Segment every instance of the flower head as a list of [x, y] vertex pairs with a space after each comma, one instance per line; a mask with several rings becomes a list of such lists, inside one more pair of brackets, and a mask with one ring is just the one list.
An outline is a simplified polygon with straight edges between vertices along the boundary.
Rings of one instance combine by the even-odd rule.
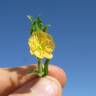
[[41, 59], [45, 58], [50, 59], [53, 57], [52, 53], [55, 47], [55, 45], [53, 41], [53, 39], [50, 34], [46, 33], [48, 32], [42, 32], [44, 31], [40, 30], [37, 32], [33, 32], [28, 41], [28, 43], [31, 55], [33, 55]]

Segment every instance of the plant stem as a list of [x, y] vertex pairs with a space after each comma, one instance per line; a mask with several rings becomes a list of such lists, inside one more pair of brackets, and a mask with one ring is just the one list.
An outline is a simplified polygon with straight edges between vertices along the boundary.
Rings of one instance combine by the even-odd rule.
[[44, 66], [44, 76], [48, 75], [48, 66], [50, 59], [46, 59]]
[[41, 59], [37, 58], [38, 60], [38, 69], [39, 73], [42, 73], [42, 68]]

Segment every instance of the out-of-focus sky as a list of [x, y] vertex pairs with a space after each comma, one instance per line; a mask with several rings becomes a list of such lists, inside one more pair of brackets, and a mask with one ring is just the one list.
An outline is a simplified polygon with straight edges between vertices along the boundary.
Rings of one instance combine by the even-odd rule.
[[53, 35], [56, 44], [56, 48], [54, 52], [54, 57], [51, 62], [51, 64], [55, 64], [63, 68], [65, 71], [67, 75], [68, 79], [67, 83], [64, 89], [63, 90], [63, 96], [96, 96], [96, 44], [96, 1], [94, 0], [0, 0], [0, 67], [12, 67], [24, 65], [28, 65], [34, 63], [36, 63], [36, 59], [29, 54], [28, 46], [27, 42], [30, 34], [29, 33], [29, 28], [30, 24], [26, 16], [29, 15], [36, 17], [39, 15], [41, 16], [45, 23], [45, 24], [48, 23], [52, 25], [49, 29], [49, 33]]

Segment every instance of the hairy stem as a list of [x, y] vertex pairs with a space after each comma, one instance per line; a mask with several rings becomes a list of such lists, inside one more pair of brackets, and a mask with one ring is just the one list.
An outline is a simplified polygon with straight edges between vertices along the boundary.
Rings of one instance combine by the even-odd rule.
[[44, 76], [48, 75], [48, 66], [50, 59], [46, 59], [44, 66]]
[[42, 68], [41, 59], [38, 58], [38, 69], [39, 73], [42, 73]]

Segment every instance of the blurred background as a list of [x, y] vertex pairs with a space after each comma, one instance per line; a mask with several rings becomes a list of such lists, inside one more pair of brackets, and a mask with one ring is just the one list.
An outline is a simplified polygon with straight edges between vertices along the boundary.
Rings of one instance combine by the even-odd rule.
[[63, 90], [63, 96], [96, 96], [96, 1], [94, 0], [0, 0], [0, 67], [13, 67], [25, 65], [29, 65], [33, 63], [36, 63], [36, 59], [30, 55], [27, 42], [30, 34], [29, 29], [30, 23], [28, 19], [27, 20], [27, 15], [31, 15], [35, 17], [40, 16], [41, 16], [44, 21], [45, 25], [47, 23], [51, 24], [51, 27], [49, 29], [49, 33], [52, 34], [55, 40], [56, 46], [54, 53], [54, 57], [51, 61], [50, 64], [55, 64], [63, 68], [65, 71], [67, 75], [68, 80], [66, 85], [64, 89]]

